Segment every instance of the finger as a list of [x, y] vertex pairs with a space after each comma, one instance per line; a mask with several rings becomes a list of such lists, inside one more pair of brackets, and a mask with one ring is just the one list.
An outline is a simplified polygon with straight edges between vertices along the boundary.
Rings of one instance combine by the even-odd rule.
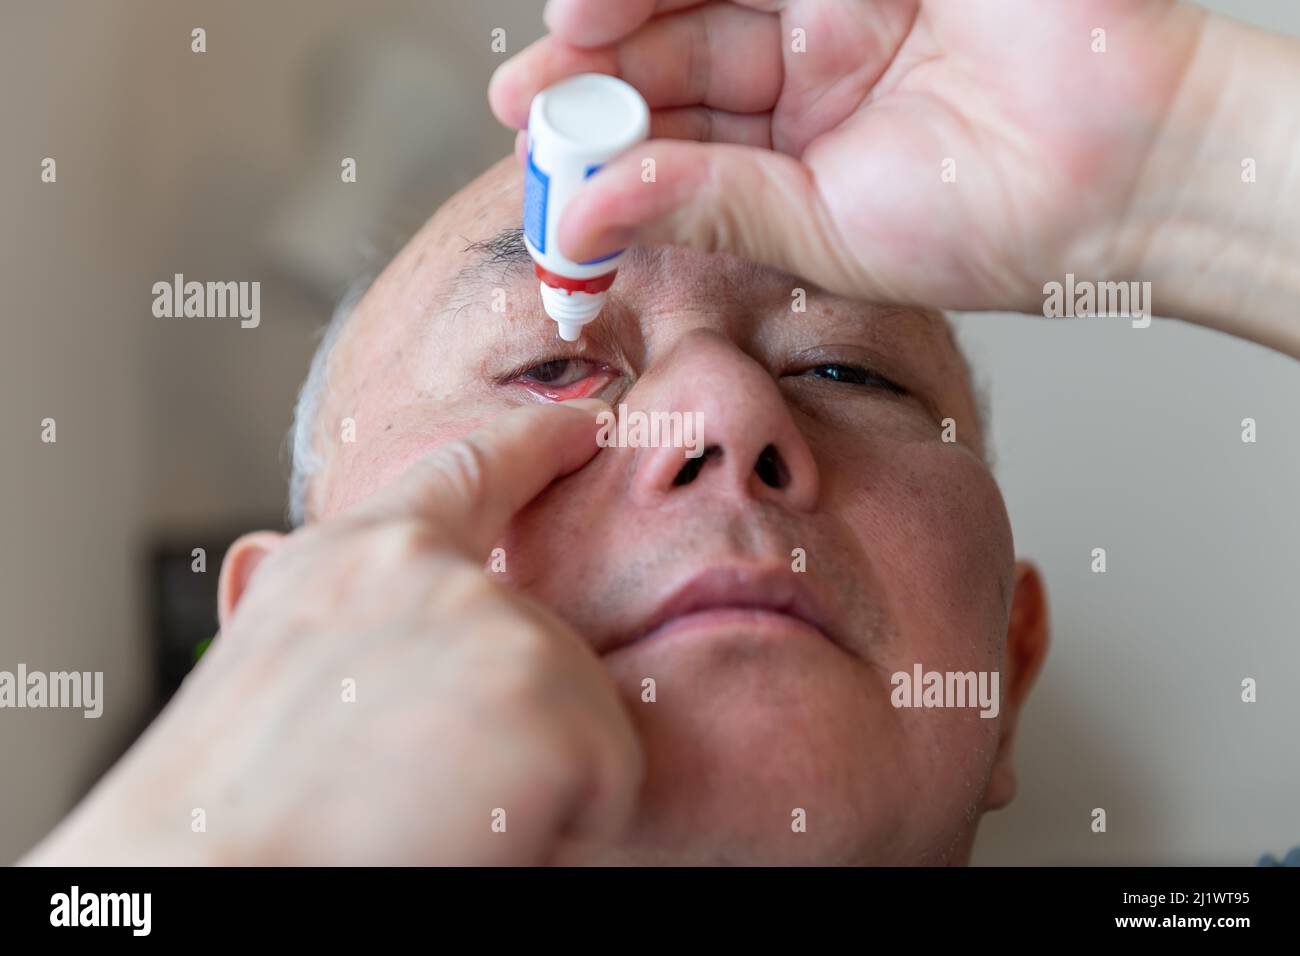
[[574, 46], [591, 47], [610, 45], [626, 37], [656, 14], [699, 5], [706, 0], [623, 0], [611, 3], [606, 0], [594, 2], [566, 0], [549, 0], [543, 11], [543, 20], [548, 30], [559, 39]]
[[639, 90], [652, 109], [700, 105], [737, 113], [770, 112], [780, 93], [784, 77], [780, 25], [778, 19], [731, 3], [716, 3], [653, 20], [618, 45], [586, 50], [551, 37], [544, 37], [498, 68], [489, 85], [489, 100], [496, 117], [509, 127], [526, 127], [530, 104], [537, 93], [563, 79], [586, 71], [617, 75]]
[[[575, 46], [592, 47], [612, 44], [626, 37], [653, 16], [701, 5], [705, 0], [622, 0], [612, 3], [607, 0], [550, 0], [543, 12], [543, 18], [549, 31], [558, 38]], [[737, 0], [741, 5], [766, 12], [778, 12], [785, 7], [785, 0]]]
[[522, 172], [527, 169], [527, 141], [528, 139], [526, 130], [521, 130], [516, 134], [514, 149], [514, 155], [518, 166]]
[[[638, 733], [615, 682], [586, 639], [567, 627], [559, 625], [552, 611], [525, 597], [513, 595], [509, 608], [499, 605], [495, 612], [502, 615], [500, 629], [517, 626], [521, 615], [557, 639], [570, 645], [572, 652], [566, 659], [564, 675], [571, 682], [559, 691], [556, 714], [566, 716], [570, 739], [585, 757], [586, 778], [562, 815], [561, 832], [571, 837], [616, 838], [633, 815], [644, 770], [644, 757]], [[484, 633], [494, 629], [484, 626]]]
[[652, 113], [650, 132], [652, 139], [672, 139], [730, 143], [768, 149], [772, 146], [771, 126], [772, 113], [741, 114], [698, 106], [660, 110]]
[[[801, 162], [783, 153], [728, 144], [706, 144], [659, 140], [640, 145], [601, 170], [576, 194], [560, 220], [558, 238], [561, 253], [575, 261], [587, 261], [629, 245], [670, 244], [687, 246], [709, 252], [725, 250], [831, 287], [846, 285], [839, 273], [846, 255], [837, 239], [811, 173]], [[645, 169], [653, 169], [652, 181], [646, 181]]]
[[[594, 663], [600, 673], [593, 674], [592, 687], [600, 692], [600, 700], [578, 714], [579, 720], [599, 737], [591, 743], [594, 766], [585, 792], [581, 794], [560, 832], [569, 837], [613, 840], [622, 834], [635, 813], [645, 769], [642, 746], [624, 705], [602, 664]], [[599, 715], [599, 721], [591, 721], [592, 715]]]
[[[652, 138], [732, 143], [767, 149], [772, 147], [771, 127], [772, 117], [770, 113], [756, 114], [740, 114], [703, 107], [685, 107], [651, 112], [650, 134]], [[527, 170], [527, 131], [519, 130], [515, 139], [514, 156], [520, 171]]]
[[474, 561], [482, 564], [514, 515], [554, 481], [579, 469], [596, 454], [597, 414], [610, 411], [607, 404], [591, 398], [546, 406], [516, 408], [460, 439], [447, 443], [416, 463], [395, 484], [355, 510], [361, 520], [412, 516], [427, 523], [438, 537]]
[[490, 79], [488, 90], [489, 104], [498, 121], [510, 128], [523, 129], [527, 126], [532, 99], [544, 88], [569, 76], [590, 72], [618, 75], [617, 51], [611, 47], [595, 50], [584, 50], [560, 42], [551, 37], [543, 37], [497, 68]]
[[[494, 750], [491, 761], [500, 761], [488, 776], [515, 778], [522, 773], [532, 782], [537, 798], [520, 835], [544, 854], [547, 844], [585, 840], [608, 843], [617, 839], [634, 816], [645, 768], [643, 748], [630, 713], [610, 673], [587, 641], [550, 611], [486, 575], [478, 573], [493, 598], [478, 605], [470, 614], [457, 610], [457, 628], [476, 637], [476, 642], [493, 641], [502, 653], [517, 655], [515, 635], [524, 635], [523, 648], [531, 666], [546, 668], [537, 678], [552, 691], [541, 701], [531, 692], [502, 703], [527, 706], [523, 715], [528, 724], [507, 735], [505, 752]], [[528, 645], [539, 636], [545, 648]]]

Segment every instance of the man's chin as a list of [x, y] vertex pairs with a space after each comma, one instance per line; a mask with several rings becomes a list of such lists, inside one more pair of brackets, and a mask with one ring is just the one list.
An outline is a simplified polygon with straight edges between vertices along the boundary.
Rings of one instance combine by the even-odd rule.
[[719, 631], [678, 634], [627, 649], [606, 661], [636, 725], [646, 756], [646, 778], [636, 822], [619, 847], [570, 847], [566, 862], [701, 864], [802, 864], [863, 862], [873, 842], [898, 828], [888, 808], [901, 803], [886, 769], [895, 765], [889, 749], [897, 729], [888, 705], [888, 688], [875, 687], [870, 667], [846, 665], [845, 653], [816, 632], [754, 635]]

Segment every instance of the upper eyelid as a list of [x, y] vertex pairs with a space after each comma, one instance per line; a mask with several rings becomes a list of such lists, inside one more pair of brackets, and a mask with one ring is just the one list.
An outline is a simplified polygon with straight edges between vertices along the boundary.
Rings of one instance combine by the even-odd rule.
[[911, 394], [911, 390], [888, 375], [873, 366], [859, 361], [827, 359], [809, 360], [796, 364], [791, 372], [785, 374], [796, 375], [803, 375], [818, 368], [834, 366], [857, 369], [867, 376], [878, 380], [881, 385], [904, 395]]
[[810, 349], [796, 355], [804, 370], [821, 365], [859, 365], [872, 374], [892, 384], [897, 391], [893, 393], [896, 398], [917, 403], [931, 420], [939, 424], [945, 414], [936, 395], [935, 386], [927, 381], [926, 377], [909, 371], [905, 366], [898, 366], [903, 374], [881, 371], [881, 365], [887, 367], [892, 364], [887, 357], [879, 357], [872, 351], [857, 359], [851, 358], [839, 360], [815, 349]]
[[625, 371], [601, 359], [590, 356], [561, 354], [548, 357], [540, 357], [536, 359], [530, 359], [525, 363], [517, 366], [502, 375], [496, 377], [496, 383], [500, 385], [507, 385], [522, 378], [530, 371], [539, 367], [561, 361], [581, 361], [591, 363], [601, 369], [608, 369], [620, 377], [626, 375]]

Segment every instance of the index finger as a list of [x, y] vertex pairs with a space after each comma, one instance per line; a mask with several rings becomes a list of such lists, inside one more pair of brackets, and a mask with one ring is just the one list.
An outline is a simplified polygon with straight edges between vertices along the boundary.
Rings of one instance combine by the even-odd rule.
[[[610, 45], [624, 39], [655, 16], [702, 5], [713, 0], [581, 0], [549, 0], [543, 12], [543, 18], [549, 32], [566, 43], [586, 48]], [[737, 5], [768, 13], [777, 13], [783, 10], [789, 0], [733, 0]]]
[[392, 486], [356, 508], [355, 516], [366, 519], [414, 517], [430, 525], [439, 539], [481, 564], [514, 516], [552, 482], [579, 469], [594, 456], [600, 412], [610, 412], [608, 404], [596, 399], [581, 399], [548, 406], [528, 406], [512, 410], [467, 435], [442, 446], [418, 461]]
[[652, 19], [616, 44], [597, 48], [580, 48], [554, 35], [543, 37], [498, 67], [489, 82], [488, 97], [493, 112], [503, 124], [520, 130], [527, 125], [531, 103], [541, 90], [578, 73], [602, 73], [620, 77], [639, 91], [660, 119], [665, 109], [702, 106], [732, 114], [768, 114], [777, 103], [785, 77], [780, 24], [777, 18], [736, 3], [714, 3]]
[[626, 37], [655, 15], [699, 5], [707, 0], [624, 0], [612, 3], [607, 0], [549, 0], [543, 12], [543, 19], [549, 31], [559, 39], [578, 47], [596, 47], [612, 44]]

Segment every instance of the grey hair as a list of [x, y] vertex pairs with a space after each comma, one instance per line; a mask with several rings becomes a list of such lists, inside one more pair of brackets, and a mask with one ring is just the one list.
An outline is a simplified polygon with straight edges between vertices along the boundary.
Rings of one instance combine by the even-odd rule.
[[335, 308], [329, 321], [319, 333], [320, 339], [312, 358], [307, 375], [299, 391], [288, 436], [290, 463], [289, 490], [287, 515], [290, 526], [294, 528], [302, 526], [308, 518], [307, 499], [310, 482], [325, 464], [317, 439], [317, 420], [329, 380], [330, 361], [334, 346], [372, 281], [368, 278], [351, 284]]

